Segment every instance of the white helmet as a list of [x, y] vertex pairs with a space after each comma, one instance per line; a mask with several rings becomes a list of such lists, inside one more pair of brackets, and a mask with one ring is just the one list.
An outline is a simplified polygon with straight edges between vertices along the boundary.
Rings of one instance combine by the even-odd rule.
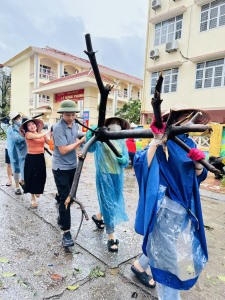
[[9, 116], [10, 120], [12, 120], [18, 116], [21, 116], [20, 113], [17, 112], [17, 111], [14, 111], [10, 112]]

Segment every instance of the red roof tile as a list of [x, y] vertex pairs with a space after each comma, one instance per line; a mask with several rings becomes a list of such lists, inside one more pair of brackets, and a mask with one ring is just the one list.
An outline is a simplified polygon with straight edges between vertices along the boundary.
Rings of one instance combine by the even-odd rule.
[[[84, 68], [89, 69], [90, 69], [91, 65], [89, 61], [85, 59], [76, 56], [56, 49], [50, 47], [40, 48], [36, 47], [32, 47], [33, 50], [41, 54], [50, 56], [60, 60], [70, 62]], [[135, 84], [143, 86], [143, 80], [125, 73], [118, 71], [99, 64], [99, 69], [102, 76], [106, 75], [114, 77]]]

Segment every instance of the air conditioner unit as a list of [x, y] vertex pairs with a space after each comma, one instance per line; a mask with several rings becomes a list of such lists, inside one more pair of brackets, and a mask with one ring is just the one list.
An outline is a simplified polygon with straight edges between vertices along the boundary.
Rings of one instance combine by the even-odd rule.
[[174, 41], [166, 43], [165, 51], [169, 53], [176, 51], [177, 51], [178, 47], [178, 43], [177, 40], [174, 40]]
[[160, 49], [156, 48], [150, 51], [150, 58], [155, 60], [156, 59], [160, 58], [159, 57], [159, 50]]
[[159, 9], [161, 6], [161, 1], [159, 0], [152, 0], [152, 9], [155, 10]]

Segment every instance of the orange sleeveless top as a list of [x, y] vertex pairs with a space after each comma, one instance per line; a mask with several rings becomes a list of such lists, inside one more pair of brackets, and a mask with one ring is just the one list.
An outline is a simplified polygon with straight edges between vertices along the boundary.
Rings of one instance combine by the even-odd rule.
[[27, 139], [26, 137], [26, 141], [28, 150], [28, 154], [39, 154], [44, 153], [44, 149], [45, 139], [43, 136], [42, 138], [34, 139]]

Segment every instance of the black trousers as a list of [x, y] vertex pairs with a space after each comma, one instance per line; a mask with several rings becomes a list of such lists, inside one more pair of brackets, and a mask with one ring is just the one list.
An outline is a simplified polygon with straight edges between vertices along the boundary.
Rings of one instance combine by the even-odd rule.
[[63, 231], [68, 230], [70, 230], [71, 225], [70, 204], [68, 205], [67, 210], [64, 203], [70, 192], [74, 176], [76, 169], [67, 170], [63, 170], [57, 169], [58, 170], [53, 170], [53, 173], [58, 193], [59, 196], [57, 200], [58, 204], [59, 220], [60, 226]]

